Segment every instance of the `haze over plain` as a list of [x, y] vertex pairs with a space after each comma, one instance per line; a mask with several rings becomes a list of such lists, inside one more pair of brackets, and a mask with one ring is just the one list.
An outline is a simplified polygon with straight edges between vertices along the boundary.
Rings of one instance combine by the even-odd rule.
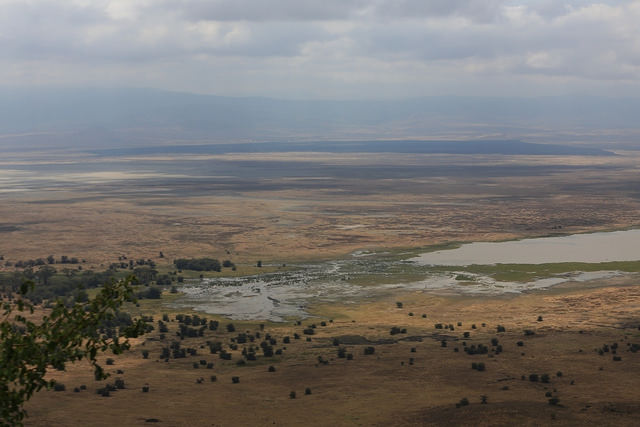
[[[640, 45], [640, 3], [636, 1], [423, 1], [249, 1], [80, 1], [43, 0], [30, 2], [2, 0], [0, 19], [0, 130], [3, 135], [0, 145], [149, 145], [150, 141], [204, 140], [343, 139], [407, 138], [424, 139], [522, 138], [546, 143], [551, 141], [615, 143], [633, 147], [637, 134], [635, 115], [639, 105]], [[45, 136], [14, 137], [29, 132], [53, 132]]]

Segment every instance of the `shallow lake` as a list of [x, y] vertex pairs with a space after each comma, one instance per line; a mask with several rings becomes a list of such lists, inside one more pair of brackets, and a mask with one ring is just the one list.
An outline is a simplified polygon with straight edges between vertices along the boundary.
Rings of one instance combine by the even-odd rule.
[[426, 253], [412, 260], [424, 265], [466, 266], [476, 264], [480, 265], [495, 264], [533, 264], [571, 262], [596, 263], [611, 261], [635, 261], [640, 260], [640, 229], [623, 231], [581, 234], [558, 237], [539, 238], [500, 242], [476, 242], [463, 245], [459, 248]]

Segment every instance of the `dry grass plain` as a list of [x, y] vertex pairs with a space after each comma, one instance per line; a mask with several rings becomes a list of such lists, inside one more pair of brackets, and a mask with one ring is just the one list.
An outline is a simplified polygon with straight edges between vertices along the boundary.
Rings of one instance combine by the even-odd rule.
[[[636, 425], [640, 410], [640, 393], [636, 386], [640, 363], [640, 353], [630, 353], [628, 343], [640, 344], [638, 309], [640, 302], [640, 286], [618, 283], [612, 287], [593, 289], [570, 288], [551, 292], [500, 298], [455, 298], [413, 293], [400, 296], [404, 308], [398, 308], [393, 298], [355, 306], [316, 307], [321, 318], [304, 320], [302, 324], [266, 324], [264, 331], [278, 340], [274, 348], [286, 347], [282, 355], [240, 365], [242, 344], [227, 362], [199, 347], [211, 339], [227, 343], [240, 331], [261, 332], [257, 324], [234, 322], [237, 332], [207, 332], [203, 338], [186, 338], [181, 345], [196, 348], [200, 354], [182, 359], [159, 360], [160, 348], [174, 338], [177, 322], [171, 322], [167, 340], [159, 340], [157, 331], [137, 342], [131, 352], [117, 358], [114, 366], [108, 367], [114, 378], [124, 378], [127, 388], [103, 397], [95, 393], [104, 384], [93, 381], [88, 366], [75, 366], [66, 373], [54, 375], [68, 387], [65, 392], [40, 392], [29, 405], [29, 425], [148, 425], [150, 419], [159, 419], [159, 425], [438, 425], [587, 425]], [[483, 344], [492, 349], [485, 355], [467, 355], [463, 350], [464, 341], [467, 346]], [[612, 351], [599, 355], [595, 348], [616, 343], [621, 361], [613, 361]], [[353, 355], [353, 360], [338, 358], [334, 338]], [[318, 327], [308, 343], [302, 330], [313, 322]], [[529, 374], [549, 374], [549, 383], [529, 381]], [[201, 360], [215, 363], [212, 370], [191, 366]], [[407, 334], [389, 335], [391, 325], [407, 329]], [[504, 351], [496, 355], [490, 339], [497, 338]], [[470, 369], [473, 362], [486, 364], [485, 372]], [[454, 330], [434, 328], [436, 323], [453, 324]], [[323, 328], [319, 323], [328, 313], [334, 318]], [[559, 399], [559, 405], [549, 405], [547, 393]], [[466, 397], [471, 404], [456, 409], [456, 403]], [[374, 355], [363, 355], [366, 346], [375, 346]], [[85, 383], [89, 388], [76, 394], [71, 390]], [[149, 360], [140, 356], [143, 349], [150, 350]], [[141, 393], [142, 385], [149, 383], [150, 393]], [[290, 344], [283, 344], [282, 337], [291, 336]], [[506, 332], [497, 333], [497, 325], [505, 326]], [[535, 335], [525, 336], [524, 329], [535, 331]], [[231, 382], [233, 375], [240, 378], [238, 385]], [[481, 396], [487, 396], [487, 404], [481, 404]], [[311, 395], [303, 394], [306, 387], [311, 388]], [[296, 399], [289, 398], [291, 390], [296, 392]], [[218, 381], [210, 382], [210, 375], [216, 375]], [[268, 372], [268, 366], [275, 366], [276, 372]], [[302, 339], [292, 339], [296, 331]], [[319, 356], [329, 364], [318, 363]]]
[[[95, 269], [125, 253], [130, 257], [154, 258], [160, 250], [169, 258], [207, 255], [222, 258], [229, 254], [238, 262], [332, 259], [355, 250], [423, 246], [449, 241], [501, 240], [520, 237], [624, 228], [640, 225], [640, 194], [637, 187], [639, 154], [630, 152], [618, 157], [391, 155], [271, 154], [236, 156], [80, 159], [71, 164], [58, 160], [22, 162], [8, 161], [1, 165], [13, 179], [5, 179], [4, 192], [0, 192], [0, 252], [8, 261], [65, 254], [86, 259]], [[94, 169], [117, 170], [141, 168], [139, 173], [94, 172]]]
[[[159, 360], [160, 349], [174, 340], [178, 322], [170, 322], [167, 337], [160, 341], [157, 330], [135, 342], [132, 351], [116, 358], [112, 378], [124, 378], [127, 388], [102, 398], [87, 366], [80, 364], [54, 376], [67, 386], [66, 392], [40, 392], [29, 404], [28, 425], [149, 425], [155, 418], [159, 425], [530, 425], [636, 425], [640, 414], [640, 392], [636, 385], [640, 367], [640, 353], [628, 352], [631, 343], [640, 344], [640, 286], [635, 275], [600, 283], [598, 287], [564, 286], [549, 291], [509, 297], [477, 298], [408, 293], [355, 305], [314, 306], [316, 317], [301, 323], [266, 323], [264, 332], [276, 338], [275, 348], [286, 347], [282, 355], [237, 366], [242, 345], [227, 362], [207, 350], [206, 340], [229, 342], [239, 331], [261, 331], [257, 323], [235, 322], [237, 333], [207, 332], [203, 338], [186, 338], [181, 344], [198, 349], [198, 355], [181, 359]], [[413, 248], [451, 241], [490, 240], [635, 227], [640, 223], [638, 154], [615, 157], [476, 156], [422, 155], [316, 155], [291, 153], [187, 158], [78, 159], [83, 168], [69, 175], [68, 164], [5, 161], [2, 168], [21, 171], [17, 180], [5, 179], [6, 192], [0, 193], [0, 252], [8, 261], [65, 254], [87, 259], [86, 268], [101, 268], [125, 253], [129, 258], [155, 258], [163, 250], [167, 261], [177, 257], [204, 256], [228, 258], [247, 268], [258, 259], [274, 263], [336, 258], [360, 249]], [[147, 175], [95, 175], [106, 163], [109, 168], [136, 167]], [[489, 346], [489, 355], [467, 355], [462, 343]], [[156, 318], [172, 310], [143, 302], [141, 309]], [[613, 361], [611, 350], [600, 356], [595, 349], [615, 343], [620, 361]], [[353, 355], [353, 361], [338, 357], [334, 337]], [[318, 326], [309, 343], [302, 329], [312, 323]], [[528, 381], [533, 374], [550, 374], [549, 383]], [[504, 349], [499, 355], [492, 351], [491, 338], [497, 338]], [[215, 364], [213, 370], [192, 367], [202, 359]], [[392, 325], [407, 329], [407, 334], [389, 335]], [[181, 164], [180, 174], [157, 172]], [[484, 362], [486, 371], [471, 370], [471, 363]], [[549, 405], [547, 393], [559, 399], [559, 405]], [[366, 346], [375, 346], [374, 355], [363, 355]], [[454, 326], [454, 330], [434, 328], [436, 323]], [[75, 394], [72, 388], [85, 384], [88, 389]], [[234, 179], [222, 178], [231, 170], [237, 171]], [[150, 350], [149, 360], [140, 356], [143, 349]], [[463, 397], [471, 404], [455, 408]], [[281, 343], [284, 336], [292, 337], [290, 344]], [[148, 382], [149, 394], [140, 390]], [[525, 337], [524, 329], [536, 332]]]

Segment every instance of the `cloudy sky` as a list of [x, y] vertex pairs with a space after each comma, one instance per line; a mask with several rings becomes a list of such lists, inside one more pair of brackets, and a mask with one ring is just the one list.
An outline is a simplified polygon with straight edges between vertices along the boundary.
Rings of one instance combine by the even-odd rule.
[[640, 95], [640, 1], [487, 0], [0, 0], [0, 86], [51, 86], [145, 87], [234, 96], [267, 96], [285, 98], [385, 98], [438, 95], [479, 95], [522, 96], [564, 94], [617, 95]]

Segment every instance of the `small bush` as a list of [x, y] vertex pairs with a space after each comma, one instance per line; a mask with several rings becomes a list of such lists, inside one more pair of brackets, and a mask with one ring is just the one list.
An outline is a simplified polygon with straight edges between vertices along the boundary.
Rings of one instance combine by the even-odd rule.
[[148, 386], [150, 385], [144, 385], [142, 388], [142, 392], [146, 393], [149, 392], [150, 387]]
[[238, 376], [233, 376], [232, 379], [232, 383], [235, 384], [239, 383], [240, 380]]
[[107, 358], [106, 361], [106, 365], [113, 365], [114, 363], [114, 359], [112, 358]]
[[375, 352], [375, 347], [369, 346], [364, 348], [364, 355], [373, 355]]
[[456, 405], [457, 408], [464, 406], [470, 405], [469, 404], [469, 402], [467, 398], [465, 397], [466, 398], [462, 398]]
[[295, 391], [291, 391], [289, 395], [290, 399], [295, 399], [296, 397], [296, 393]]
[[310, 395], [312, 394], [311, 389], [307, 387], [305, 390], [305, 395]]
[[65, 385], [61, 383], [55, 383], [53, 387], [53, 390], [57, 392], [61, 391], [65, 391], [66, 389]]
[[268, 371], [269, 372], [275, 372], [276, 370], [277, 369], [273, 366], [269, 366]]

